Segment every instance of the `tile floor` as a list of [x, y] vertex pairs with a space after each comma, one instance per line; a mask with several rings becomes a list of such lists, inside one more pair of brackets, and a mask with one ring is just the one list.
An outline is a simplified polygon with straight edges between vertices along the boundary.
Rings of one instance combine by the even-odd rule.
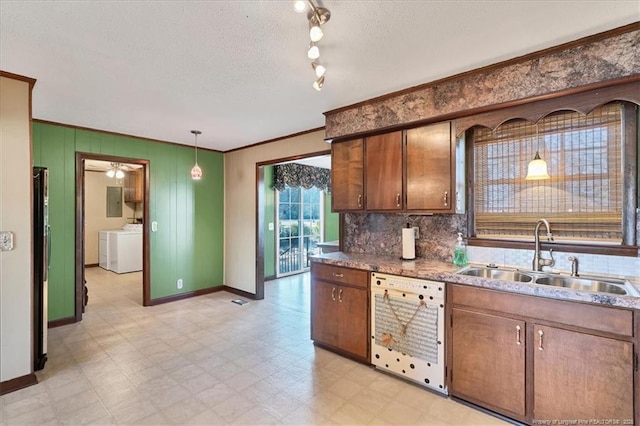
[[506, 424], [500, 420], [314, 346], [309, 339], [309, 273], [268, 282], [265, 287], [266, 299], [240, 306], [230, 302], [237, 295], [221, 292], [148, 308], [141, 307], [141, 273], [120, 275], [97, 268], [89, 268], [86, 273], [89, 289], [89, 305], [82, 322], [49, 330], [48, 361], [44, 370], [37, 373], [40, 384], [0, 397], [0, 421], [1, 425], [36, 424], [78, 425], [83, 424], [137, 424], [141, 425], [224, 424], [266, 425], [349, 424], [491, 425]]

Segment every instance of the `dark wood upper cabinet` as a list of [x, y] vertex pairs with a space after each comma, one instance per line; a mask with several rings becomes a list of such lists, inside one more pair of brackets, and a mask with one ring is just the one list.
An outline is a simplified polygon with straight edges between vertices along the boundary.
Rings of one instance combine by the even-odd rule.
[[406, 131], [406, 210], [417, 210], [443, 212], [454, 212], [455, 207], [454, 186], [454, 160], [450, 121], [412, 129]]
[[143, 178], [142, 169], [135, 169], [135, 170], [126, 171], [124, 181], [124, 198], [125, 202], [133, 202], [138, 203], [143, 202], [144, 197], [143, 192]]
[[366, 206], [367, 210], [403, 210], [403, 187], [402, 176], [403, 172], [402, 163], [402, 131], [398, 131], [366, 138]]
[[332, 209], [335, 211], [359, 211], [364, 209], [364, 143], [363, 139], [356, 139], [332, 144], [332, 177]]

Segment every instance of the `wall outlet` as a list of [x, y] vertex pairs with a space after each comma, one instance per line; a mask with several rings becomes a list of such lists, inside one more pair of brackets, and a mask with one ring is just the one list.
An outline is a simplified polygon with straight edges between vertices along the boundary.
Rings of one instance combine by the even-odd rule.
[[0, 231], [0, 251], [9, 251], [13, 250], [14, 246], [14, 236], [13, 232], [9, 231]]
[[414, 232], [414, 236], [415, 240], [418, 240], [420, 238], [419, 227], [413, 227]]
[[275, 223], [272, 222], [268, 223], [268, 229], [269, 231], [273, 231], [274, 229], [274, 224]]
[[183, 279], [178, 279], [177, 282], [177, 289], [182, 289], [183, 287]]
[[153, 221], [151, 224], [151, 228], [152, 232], [157, 232], [158, 226], [158, 225], [157, 221]]

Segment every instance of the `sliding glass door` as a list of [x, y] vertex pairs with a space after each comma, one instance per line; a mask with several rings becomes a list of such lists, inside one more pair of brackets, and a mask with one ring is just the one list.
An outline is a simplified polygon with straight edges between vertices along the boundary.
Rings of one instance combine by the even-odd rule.
[[323, 231], [322, 214], [323, 208], [323, 192], [314, 187], [307, 189], [300, 187], [294, 189], [286, 185], [284, 191], [277, 191], [277, 213], [278, 245], [277, 249], [278, 257], [278, 270], [277, 275], [281, 276], [300, 272], [310, 268], [309, 256], [320, 253], [316, 243], [321, 242]]

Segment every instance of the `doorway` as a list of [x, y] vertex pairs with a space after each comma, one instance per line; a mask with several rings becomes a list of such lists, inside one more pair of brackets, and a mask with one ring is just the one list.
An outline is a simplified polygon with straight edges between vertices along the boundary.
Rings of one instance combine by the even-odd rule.
[[[292, 157], [276, 159], [264, 162], [256, 163], [256, 291], [255, 298], [259, 300], [264, 298], [264, 289], [265, 277], [272, 279], [276, 277], [275, 271], [273, 274], [265, 274], [265, 252], [275, 247], [275, 235], [268, 234], [268, 232], [275, 233], [274, 218], [265, 220], [269, 213], [266, 208], [267, 202], [267, 198], [265, 180], [265, 170], [270, 166], [290, 162], [305, 162], [307, 159], [324, 156], [330, 158], [331, 150], [325, 150]], [[275, 252], [272, 256], [279, 255], [279, 252]], [[270, 242], [273, 238], [274, 242]]]
[[[148, 220], [149, 214], [149, 160], [114, 156], [90, 153], [78, 153], [76, 155], [76, 180], [75, 191], [76, 203], [75, 226], [75, 320], [81, 322], [87, 297], [85, 282], [85, 237], [86, 233], [85, 224], [87, 210], [86, 175], [87, 163], [94, 160], [111, 164], [127, 164], [131, 166], [131, 170], [125, 171], [122, 166], [124, 173], [136, 171], [140, 178], [138, 200], [143, 207], [139, 211], [135, 208], [127, 213], [132, 215], [131, 220], [134, 222], [138, 221], [137, 217], [141, 217], [142, 237], [142, 306], [150, 305], [149, 261], [150, 257]], [[111, 205], [111, 211], [118, 211], [118, 205]]]

